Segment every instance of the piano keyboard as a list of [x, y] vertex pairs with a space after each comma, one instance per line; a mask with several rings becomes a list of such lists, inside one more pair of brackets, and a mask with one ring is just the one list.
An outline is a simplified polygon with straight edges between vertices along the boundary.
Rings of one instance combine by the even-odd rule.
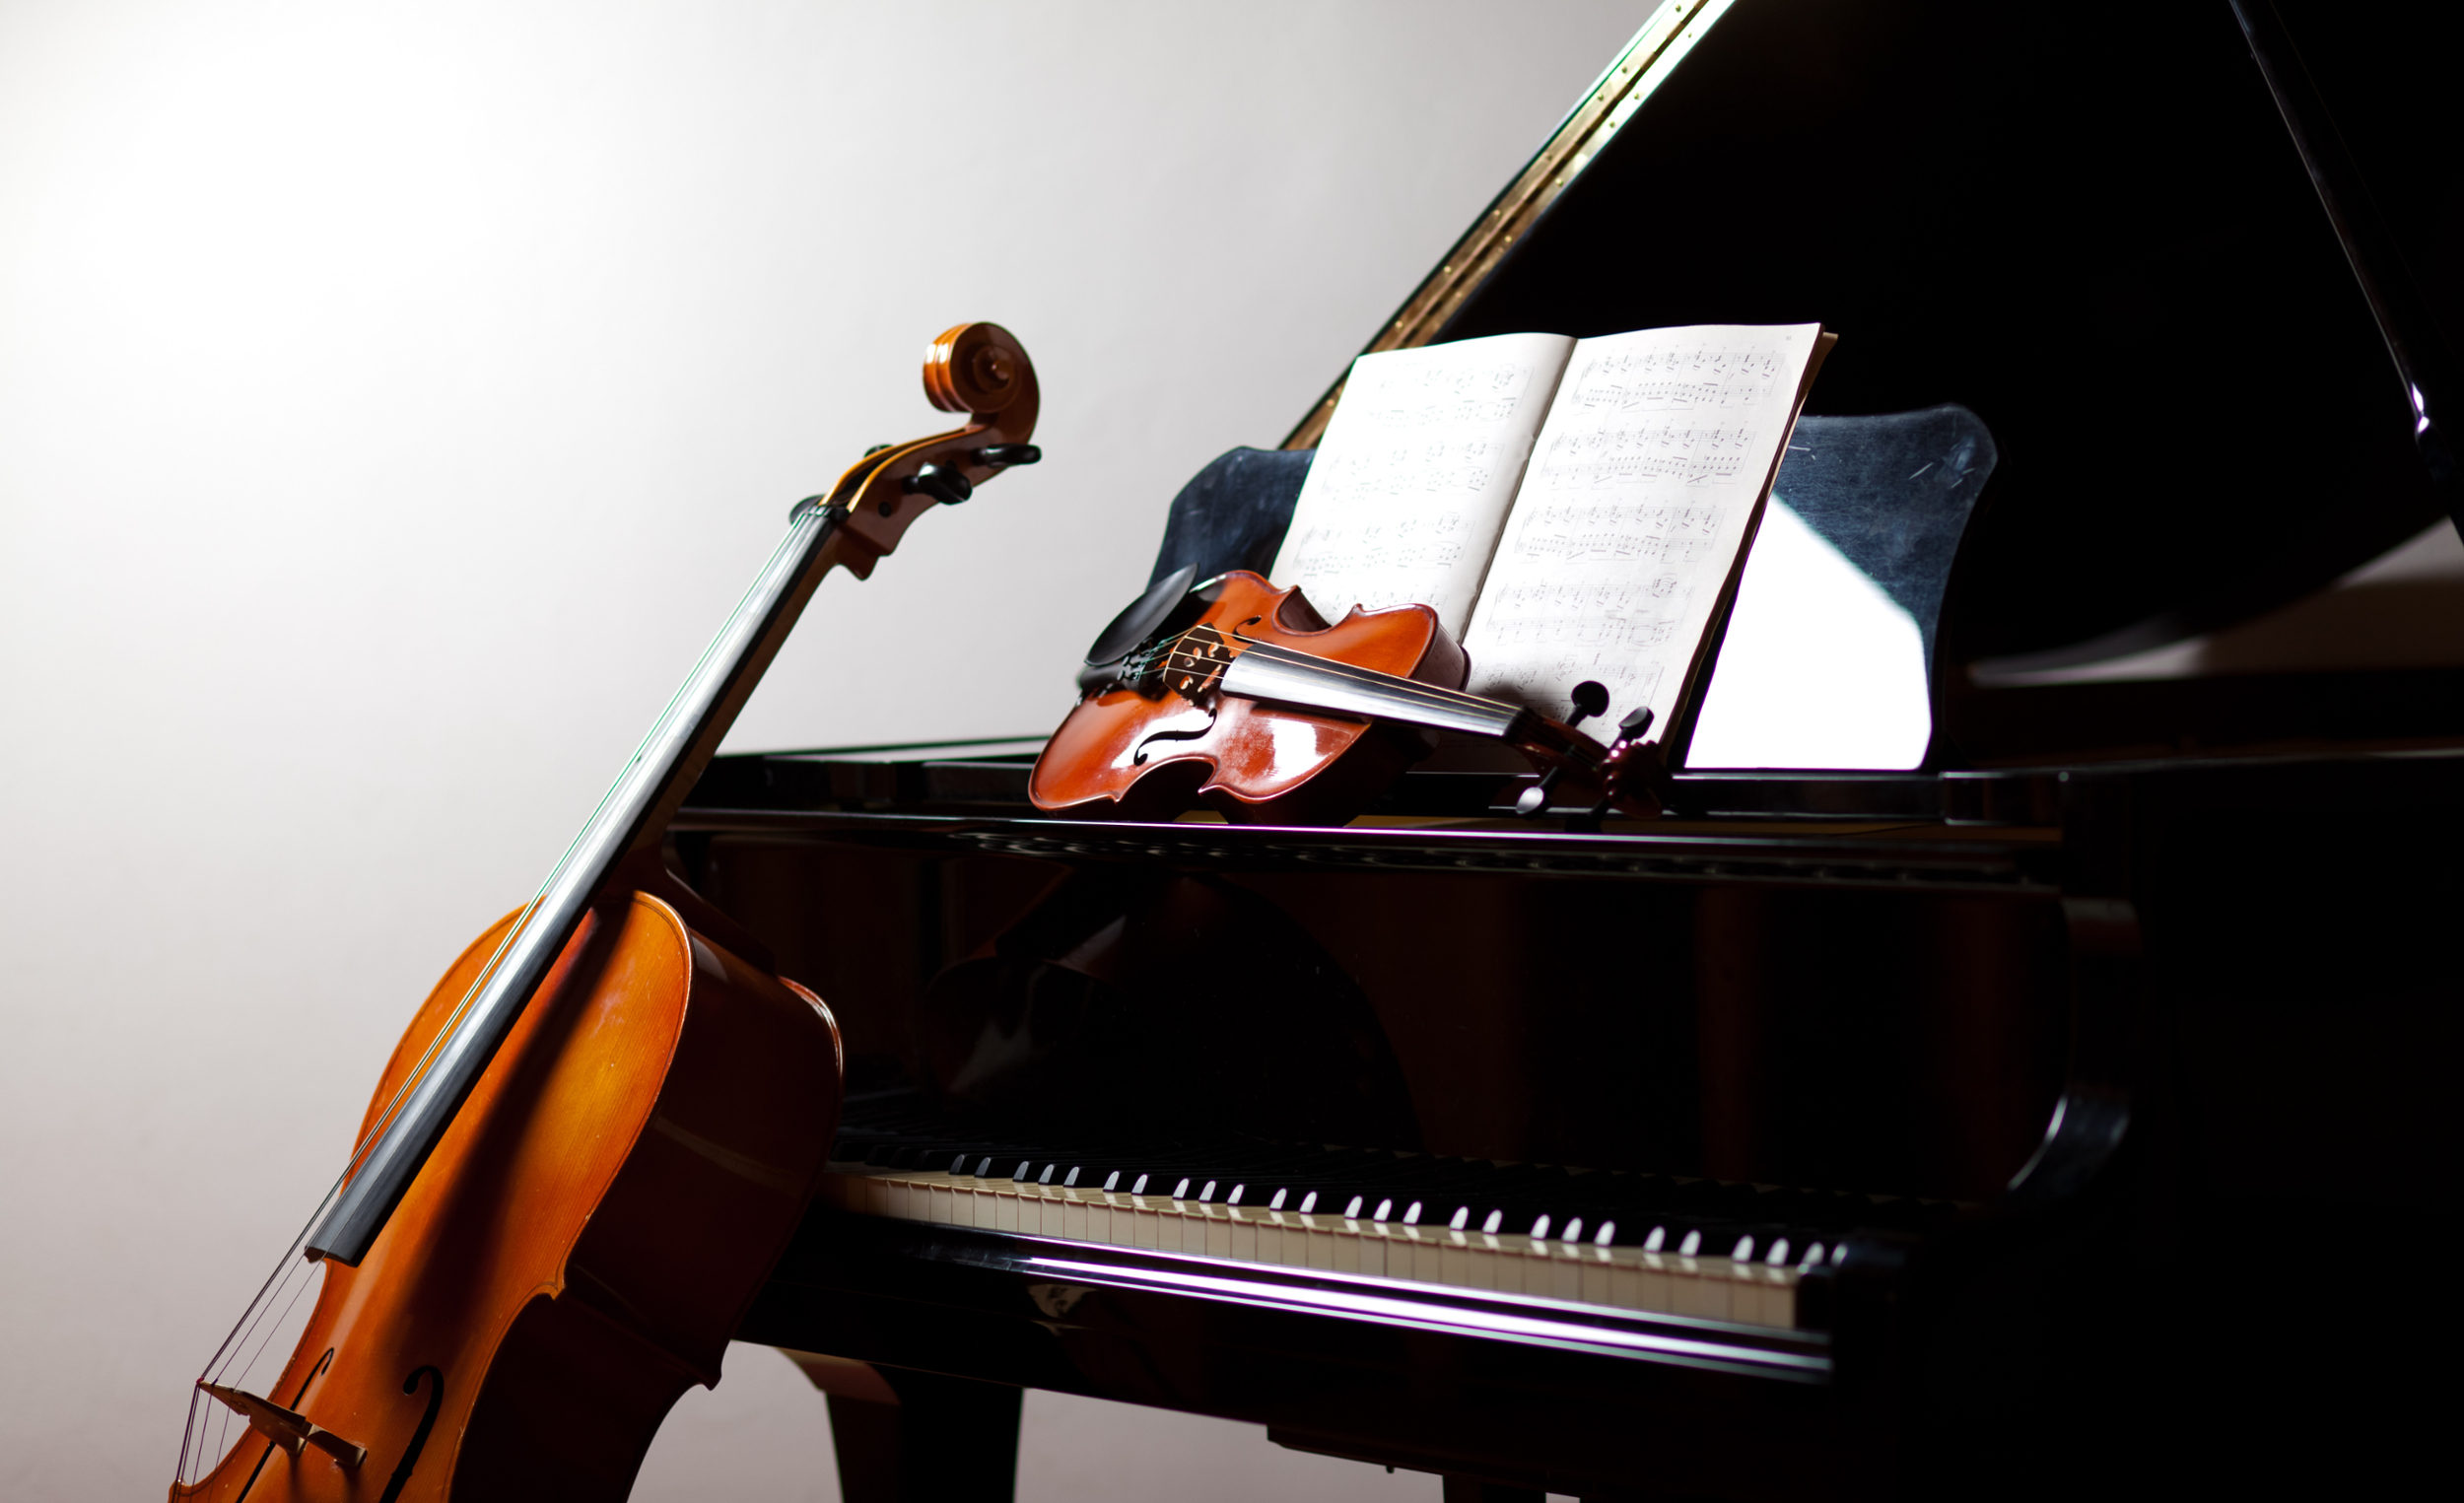
[[1641, 1175], [1230, 1140], [1125, 1151], [975, 1141], [903, 1099], [893, 1111], [853, 1101], [818, 1198], [851, 1213], [1039, 1238], [1369, 1276], [1786, 1329], [1800, 1326], [1800, 1289], [1838, 1258], [1849, 1225], [1905, 1224], [1951, 1209], [1941, 1202], [1885, 1200]]

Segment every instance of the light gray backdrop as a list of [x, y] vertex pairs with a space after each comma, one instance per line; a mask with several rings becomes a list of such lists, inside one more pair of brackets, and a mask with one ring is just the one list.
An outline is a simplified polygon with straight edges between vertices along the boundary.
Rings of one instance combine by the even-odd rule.
[[[0, 36], [0, 1496], [143, 1498], [169, 1480], [189, 1380], [334, 1171], [379, 1063], [434, 976], [473, 933], [528, 892], [772, 544], [789, 501], [820, 489], [868, 444], [933, 431], [916, 373], [927, 337], [962, 318], [997, 317], [1029, 344], [1046, 386], [1045, 463], [927, 522], [869, 583], [832, 580], [739, 726], [739, 749], [1043, 731], [1060, 717], [1076, 651], [1143, 577], [1172, 491], [1223, 447], [1274, 444], [1639, 25], [1648, 3], [1097, 5], [4, 3]], [[1031, 1397], [1021, 1497], [1435, 1495], [1436, 1481], [1283, 1454], [1251, 1429]], [[719, 1391], [690, 1396], [653, 1450], [640, 1497], [834, 1498], [822, 1402], [775, 1353], [738, 1347]]]

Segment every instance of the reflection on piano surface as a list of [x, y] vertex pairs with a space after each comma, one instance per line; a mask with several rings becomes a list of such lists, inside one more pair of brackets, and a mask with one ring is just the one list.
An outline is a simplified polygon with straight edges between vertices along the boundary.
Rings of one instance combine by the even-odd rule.
[[[720, 758], [675, 824], [674, 864], [831, 1002], [847, 1032], [852, 1099], [826, 1192], [738, 1334], [795, 1350], [830, 1399], [849, 1497], [1003, 1496], [1022, 1385], [1261, 1422], [1280, 1444], [1446, 1475], [1447, 1496], [1827, 1496], [2226, 1486], [2301, 1476], [2358, 1491], [2438, 1432], [2419, 1359], [2454, 1338], [2451, 1305], [2415, 1287], [2451, 1178], [2464, 798], [2464, 664], [2431, 658], [2122, 683], [2043, 672], [2216, 633], [2299, 599], [2436, 523], [2456, 499], [2442, 423], [2452, 381], [2454, 122], [2430, 115], [2452, 45], [2293, 4], [2158, 8], [2074, 46], [2023, 8], [1862, 0], [1669, 5], [1381, 335], [1377, 348], [1501, 332], [1819, 319], [1843, 333], [1810, 409], [1840, 432], [1959, 403], [2001, 456], [1936, 547], [1893, 531], [1907, 513], [1843, 492], [1803, 520], [1909, 614], [1926, 651], [1935, 734], [1911, 771], [1681, 770], [1667, 819], [1589, 832], [1510, 816], [1528, 780], [1444, 750], [1350, 827], [1313, 830], [1039, 819], [1023, 795], [1036, 741]], [[1238, 452], [1176, 502], [1157, 573], [1270, 557], [1308, 456]]]

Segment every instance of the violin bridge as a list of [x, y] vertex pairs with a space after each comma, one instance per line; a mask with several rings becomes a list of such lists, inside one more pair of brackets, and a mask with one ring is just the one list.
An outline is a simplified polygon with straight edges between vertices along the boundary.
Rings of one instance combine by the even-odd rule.
[[1165, 668], [1166, 687], [1193, 701], [1214, 687], [1234, 655], [1221, 632], [1210, 626], [1201, 625], [1184, 632], [1172, 642]]
[[233, 1387], [201, 1381], [199, 1386], [214, 1398], [243, 1416], [251, 1427], [297, 1460], [306, 1446], [312, 1446], [331, 1456], [346, 1469], [357, 1469], [367, 1458], [366, 1448], [343, 1438], [272, 1401]]

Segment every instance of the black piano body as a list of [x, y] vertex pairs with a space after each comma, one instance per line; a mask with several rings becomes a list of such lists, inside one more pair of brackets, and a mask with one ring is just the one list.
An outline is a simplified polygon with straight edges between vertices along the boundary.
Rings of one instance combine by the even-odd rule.
[[[2454, 127], [2422, 124], [2445, 48], [2321, 8], [2202, 6], [2078, 19], [2001, 6], [1748, 0], [1667, 10], [1381, 336], [1383, 346], [1506, 331], [1821, 319], [1843, 334], [1809, 412], [1896, 412], [1958, 401], [1989, 424], [2002, 455], [1951, 570], [1933, 646], [1934, 747], [1912, 772], [1686, 771], [1671, 819], [1594, 831], [1511, 820], [1511, 777], [1416, 771], [1369, 817], [1330, 831], [1039, 819], [1023, 795], [1032, 742], [721, 758], [674, 826], [678, 869], [835, 1007], [849, 1044], [851, 1104], [833, 1181], [740, 1335], [817, 1356], [851, 1496], [1004, 1495], [1020, 1387], [1044, 1388], [1262, 1422], [1281, 1444], [1447, 1475], [1449, 1493], [1781, 1497], [2313, 1482], [2359, 1488], [2424, 1458], [2455, 1323], [2431, 1273], [2451, 1179], [2464, 793], [2464, 666], [2419, 661], [2100, 683], [2041, 671], [2224, 628], [2309, 593], [2448, 514], [2440, 400], [2453, 401]], [[1049, 1171], [1105, 1164], [1277, 1163], [1275, 1146], [1332, 1156], [1288, 1177], [1369, 1193], [1224, 1257], [1227, 1208], [1164, 1173], [1105, 1236], [1073, 1236]], [[1674, 1265], [1679, 1245], [1637, 1246], [1641, 1215], [1726, 1270], [1711, 1307], [1599, 1294], [1592, 1272]], [[1369, 1209], [1379, 1184], [1455, 1183], [1500, 1189], [1491, 1224], [1412, 1227]], [[1527, 1223], [1551, 1200], [1636, 1207], [1614, 1249]], [[1786, 1242], [1785, 1304], [1745, 1292]]]

